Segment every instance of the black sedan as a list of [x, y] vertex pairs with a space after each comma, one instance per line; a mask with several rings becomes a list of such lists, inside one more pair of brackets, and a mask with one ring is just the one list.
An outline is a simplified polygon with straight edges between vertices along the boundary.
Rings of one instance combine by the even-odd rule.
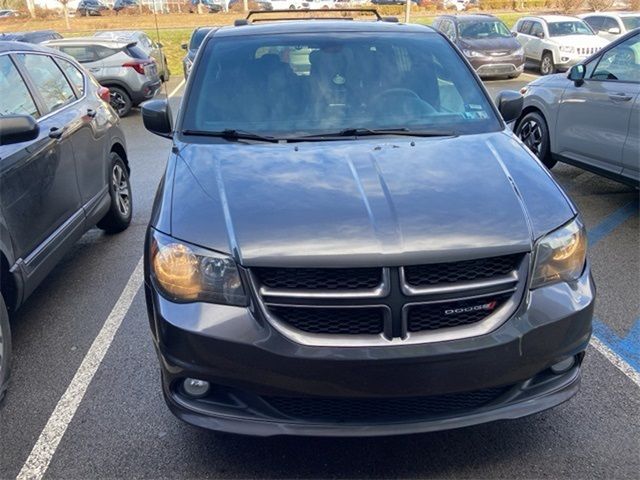
[[107, 232], [114, 233], [125, 230], [130, 224], [132, 212], [129, 166], [124, 135], [119, 125], [119, 118], [109, 104], [109, 90], [101, 86], [69, 56], [46, 48], [25, 43], [0, 41], [0, 164], [0, 320], [0, 399], [5, 392], [9, 374], [11, 347], [8, 314], [19, 308], [76, 241], [89, 229], [95, 225]]

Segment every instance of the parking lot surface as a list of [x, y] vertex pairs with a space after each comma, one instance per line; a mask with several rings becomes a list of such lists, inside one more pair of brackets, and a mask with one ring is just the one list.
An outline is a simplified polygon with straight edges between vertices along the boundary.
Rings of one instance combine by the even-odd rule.
[[[0, 478], [104, 478], [183, 478], [312, 477], [335, 478], [371, 477], [510, 478], [635, 478], [640, 468], [639, 442], [640, 420], [639, 346], [640, 342], [640, 268], [638, 190], [560, 163], [552, 172], [582, 211], [589, 231], [590, 257], [598, 290], [594, 341], [585, 358], [582, 389], [575, 398], [555, 409], [528, 418], [439, 433], [372, 439], [249, 438], [214, 434], [185, 425], [168, 412], [161, 395], [157, 362], [152, 346], [137, 266], [142, 255], [144, 235], [157, 185], [164, 168], [171, 143], [145, 131], [138, 111], [122, 120], [127, 137], [134, 195], [134, 218], [129, 230], [110, 238], [97, 229], [88, 232], [12, 320], [14, 351], [12, 383], [0, 413]], [[518, 89], [534, 77], [528, 73], [516, 80], [486, 82], [492, 95], [503, 89]], [[175, 113], [183, 91], [176, 78], [168, 87]], [[112, 327], [113, 339], [103, 331], [104, 323]], [[69, 389], [69, 385], [88, 385], [88, 389]]]

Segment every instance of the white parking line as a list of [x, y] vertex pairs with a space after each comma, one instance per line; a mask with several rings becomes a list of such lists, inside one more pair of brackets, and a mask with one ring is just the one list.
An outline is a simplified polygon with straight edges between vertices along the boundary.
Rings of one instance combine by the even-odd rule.
[[181, 81], [175, 89], [171, 92], [168, 95], [169, 98], [173, 96], [183, 87], [185, 83], [185, 79], [182, 79]]
[[124, 289], [88, 351], [67, 389], [60, 399], [21, 470], [16, 480], [28, 480], [41, 479], [45, 473], [56, 450], [69, 425], [72, 420], [85, 393], [109, 348], [142, 283], [143, 277], [143, 259], [140, 258]]
[[593, 335], [590, 341], [590, 345], [596, 349], [601, 354], [611, 363], [616, 367], [625, 375], [629, 378], [640, 388], [640, 374], [623, 359], [610, 349], [596, 337]]

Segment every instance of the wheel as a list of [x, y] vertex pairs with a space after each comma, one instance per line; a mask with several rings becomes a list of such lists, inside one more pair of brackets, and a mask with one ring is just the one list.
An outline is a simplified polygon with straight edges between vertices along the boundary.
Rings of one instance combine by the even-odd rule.
[[1, 295], [0, 296], [0, 403], [5, 395], [10, 372], [11, 360], [11, 335], [8, 315], [5, 303]]
[[109, 210], [105, 216], [98, 222], [97, 227], [109, 233], [118, 233], [125, 230], [129, 226], [132, 216], [132, 197], [128, 171], [121, 157], [115, 152], [110, 153], [110, 161], [109, 191], [111, 199]]
[[130, 97], [126, 91], [119, 87], [112, 86], [108, 87], [110, 91], [110, 103], [120, 118], [126, 116], [130, 113], [132, 106], [132, 102]]
[[289, 6], [289, 10], [294, 10], [296, 9], [295, 4], [294, 6], [293, 4]]
[[517, 126], [515, 133], [523, 142], [541, 161], [549, 170], [558, 162], [552, 159], [549, 149], [549, 136], [547, 124], [542, 115], [536, 112], [531, 112], [524, 116]]
[[542, 57], [540, 65], [540, 71], [541, 75], [549, 75], [555, 73], [555, 67], [553, 59], [553, 56], [551, 52], [545, 52]]

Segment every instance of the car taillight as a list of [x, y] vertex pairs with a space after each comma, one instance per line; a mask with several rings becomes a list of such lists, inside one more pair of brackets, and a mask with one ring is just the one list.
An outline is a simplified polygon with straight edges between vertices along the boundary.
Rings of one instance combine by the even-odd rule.
[[101, 86], [98, 90], [98, 95], [103, 101], [108, 102], [110, 101], [110, 90], [106, 87]]
[[142, 75], [146, 74], [145, 73], [144, 67], [148, 65], [150, 65], [154, 63], [154, 61], [144, 60], [132, 60], [134, 61], [127, 62], [122, 65], [124, 67], [129, 67], [133, 68], [136, 72]]

